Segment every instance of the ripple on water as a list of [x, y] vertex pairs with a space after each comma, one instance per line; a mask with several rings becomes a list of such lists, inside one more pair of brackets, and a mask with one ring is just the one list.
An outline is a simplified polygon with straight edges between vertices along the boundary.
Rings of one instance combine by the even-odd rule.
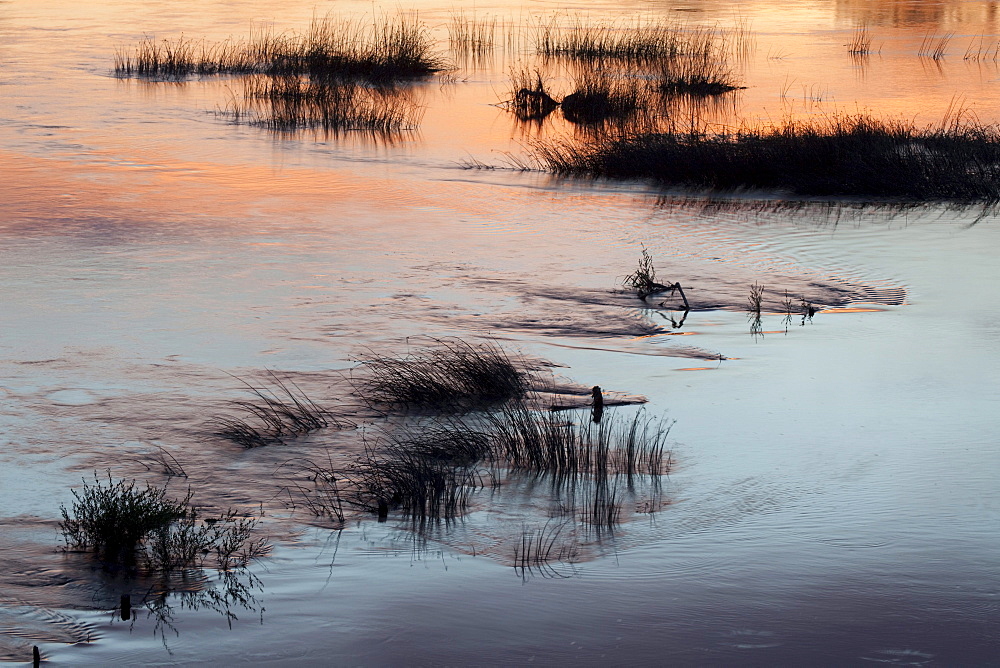
[[26, 662], [31, 655], [31, 646], [40, 643], [52, 643], [75, 644], [98, 640], [102, 637], [92, 625], [82, 622], [64, 613], [35, 606], [15, 598], [0, 597], [0, 661], [17, 661]]
[[45, 398], [54, 403], [63, 405], [78, 406], [89, 405], [98, 402], [99, 398], [96, 394], [88, 390], [80, 388], [64, 388], [48, 393]]

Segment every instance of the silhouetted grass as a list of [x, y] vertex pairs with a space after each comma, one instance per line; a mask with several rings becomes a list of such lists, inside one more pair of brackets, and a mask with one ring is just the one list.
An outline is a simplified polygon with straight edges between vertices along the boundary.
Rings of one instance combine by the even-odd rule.
[[650, 178], [669, 185], [727, 190], [752, 188], [787, 192], [803, 196], [835, 196], [997, 202], [1000, 198], [1000, 129], [959, 119], [939, 127], [918, 128], [908, 122], [855, 115], [800, 122], [789, 121], [775, 127], [748, 128], [732, 133], [664, 132], [602, 138], [586, 142], [552, 142], [536, 144], [534, 158], [554, 173], [619, 178]]
[[860, 24], [855, 29], [848, 47], [848, 52], [854, 56], [862, 56], [869, 55], [872, 51], [872, 37], [871, 32], [867, 24]]
[[532, 576], [551, 577], [567, 577], [556, 566], [556, 564], [570, 564], [576, 559], [578, 550], [572, 541], [564, 542], [559, 540], [566, 524], [555, 524], [547, 523], [540, 527], [523, 529], [519, 540], [515, 543], [513, 551], [513, 566], [518, 575], [526, 580]]
[[600, 123], [609, 119], [624, 119], [632, 116], [651, 104], [648, 86], [636, 78], [608, 72], [604, 70], [585, 69], [575, 77], [573, 84], [573, 92], [563, 98], [561, 102], [562, 113], [567, 120], [573, 123], [592, 124]]
[[106, 483], [95, 475], [94, 485], [84, 482], [81, 490], [71, 490], [74, 500], [70, 508], [62, 504], [60, 529], [69, 548], [93, 551], [108, 567], [133, 567], [141, 565], [154, 570], [165, 571], [203, 565], [207, 556], [215, 554], [217, 567], [224, 569], [243, 565], [266, 549], [266, 542], [251, 540], [257, 518], [240, 516], [231, 510], [219, 516], [201, 519], [191, 503], [192, 494], [189, 489], [183, 498], [173, 499], [167, 496], [167, 489], [146, 484], [143, 489], [134, 481], [113, 481], [109, 474]]
[[389, 82], [426, 76], [441, 70], [444, 66], [441, 59], [433, 50], [433, 42], [424, 26], [414, 18], [405, 15], [370, 22], [339, 20], [329, 17], [314, 20], [306, 32], [275, 33], [266, 31], [242, 40], [232, 40], [216, 43], [201, 40], [144, 38], [136, 46], [119, 49], [115, 56], [114, 74], [119, 77], [180, 78], [197, 75], [235, 74], [304, 75], [315, 77], [352, 78], [378, 82]]
[[928, 33], [924, 37], [918, 50], [918, 56], [930, 58], [936, 61], [944, 58], [947, 52], [948, 46], [955, 33], [947, 33], [943, 35], [937, 36]]
[[362, 361], [362, 366], [369, 377], [360, 383], [363, 396], [374, 404], [405, 406], [455, 410], [463, 410], [521, 398], [528, 391], [531, 379], [523, 364], [494, 342], [474, 344], [457, 339], [441, 339], [435, 347], [415, 352], [403, 357], [375, 357]]
[[624, 424], [614, 415], [606, 416], [598, 425], [588, 421], [579, 424], [569, 421], [554, 412], [543, 413], [516, 405], [507, 405], [499, 412], [487, 417], [494, 461], [517, 469], [567, 475], [586, 473], [601, 475], [615, 474], [632, 475], [640, 474], [659, 475], [667, 472], [670, 465], [670, 455], [665, 443], [671, 426], [663, 422], [655, 423], [639, 412], [632, 421]]
[[545, 119], [559, 104], [551, 95], [540, 72], [522, 68], [511, 70], [511, 83], [510, 98], [499, 105], [515, 114], [521, 121]]
[[577, 20], [565, 24], [561, 17], [554, 17], [547, 23], [539, 24], [536, 29], [536, 50], [538, 54], [548, 58], [559, 57], [585, 61], [606, 60], [616, 60], [642, 63], [672, 57], [678, 54], [701, 48], [709, 32], [696, 30], [687, 34], [679, 24], [638, 21], [630, 23], [587, 23]]
[[328, 132], [364, 132], [382, 136], [390, 136], [417, 127], [420, 110], [402, 89], [365, 86], [355, 82], [336, 79], [309, 79], [294, 75], [281, 76], [251, 79], [246, 85], [243, 102], [233, 101], [223, 114], [235, 122], [264, 127], [271, 130], [289, 132], [305, 129], [321, 129]]
[[740, 88], [731, 69], [726, 61], [711, 53], [701, 53], [693, 55], [682, 55], [662, 61], [659, 72], [658, 89], [668, 95], [714, 96], [735, 90]]
[[231, 404], [242, 411], [243, 416], [224, 415], [215, 417], [212, 421], [214, 435], [229, 440], [246, 448], [259, 447], [282, 442], [287, 439], [326, 427], [342, 428], [349, 423], [337, 419], [328, 411], [317, 404], [291, 381], [280, 377], [272, 371], [268, 371], [271, 387], [254, 385], [244, 380], [240, 380], [256, 398], [252, 401], [236, 401]]
[[467, 466], [458, 466], [444, 459], [428, 456], [420, 449], [411, 449], [403, 442], [388, 442], [366, 447], [365, 455], [354, 463], [350, 470], [352, 488], [345, 498], [351, 503], [385, 518], [390, 510], [399, 509], [412, 518], [419, 520], [432, 519], [450, 519], [458, 516], [466, 509], [471, 491], [483, 486], [482, 474]]

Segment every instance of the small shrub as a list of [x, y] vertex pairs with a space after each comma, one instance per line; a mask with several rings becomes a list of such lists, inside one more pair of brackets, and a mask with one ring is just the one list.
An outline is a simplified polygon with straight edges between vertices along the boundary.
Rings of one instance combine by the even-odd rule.
[[116, 482], [109, 475], [106, 483], [95, 475], [93, 486], [84, 481], [82, 490], [71, 490], [75, 500], [69, 508], [62, 504], [60, 527], [67, 545], [72, 548], [92, 551], [110, 568], [133, 568], [141, 566], [150, 570], [168, 572], [179, 568], [202, 567], [209, 555], [215, 554], [217, 567], [224, 570], [233, 567], [245, 566], [248, 561], [266, 551], [266, 541], [251, 539], [258, 520], [254, 517], [244, 517], [231, 510], [219, 516], [201, 519], [191, 503], [192, 493], [190, 489], [180, 500], [167, 497], [167, 487], [160, 488], [147, 484], [143, 489], [134, 481], [120, 480]]

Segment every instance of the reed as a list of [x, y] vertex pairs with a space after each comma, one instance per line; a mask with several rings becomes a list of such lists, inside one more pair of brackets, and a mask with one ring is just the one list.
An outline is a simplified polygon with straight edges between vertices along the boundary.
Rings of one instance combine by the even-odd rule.
[[315, 430], [329, 427], [342, 428], [349, 426], [348, 422], [335, 418], [332, 413], [316, 403], [290, 380], [268, 370], [268, 384], [256, 386], [245, 380], [240, 379], [255, 399], [251, 401], [234, 401], [231, 405], [242, 412], [241, 416], [223, 415], [212, 418], [211, 425], [214, 435], [233, 442], [247, 449], [279, 443]]
[[701, 53], [693, 55], [682, 55], [664, 60], [660, 63], [658, 89], [666, 95], [714, 96], [744, 88], [739, 85], [728, 63], [711, 53]]
[[636, 78], [610, 72], [605, 69], [597, 69], [585, 68], [573, 80], [573, 92], [563, 98], [561, 102], [561, 109], [564, 116], [570, 122], [580, 124], [598, 124], [610, 119], [627, 119], [650, 105], [650, 95], [648, 86]]
[[440, 339], [435, 347], [414, 352], [403, 357], [373, 357], [360, 363], [368, 378], [360, 382], [361, 393], [370, 403], [375, 404], [463, 411], [522, 398], [529, 389], [533, 379], [523, 362], [510, 355], [496, 343], [489, 342], [474, 344], [457, 339]]
[[622, 423], [614, 414], [595, 424], [589, 421], [579, 424], [568, 421], [554, 413], [542, 413], [517, 405], [507, 405], [500, 411], [487, 417], [489, 433], [492, 441], [493, 460], [513, 469], [566, 475], [587, 474], [606, 475], [610, 473], [627, 475], [646, 474], [655, 476], [666, 473], [670, 466], [670, 455], [665, 442], [672, 425], [661, 421], [657, 423], [640, 412], [629, 422]]
[[136, 46], [118, 48], [115, 54], [114, 71], [115, 76], [172, 79], [202, 75], [233, 74], [306, 75], [318, 78], [350, 78], [385, 83], [428, 76], [444, 68], [444, 61], [434, 50], [434, 44], [425, 26], [412, 16], [399, 15], [395, 17], [384, 17], [370, 22], [339, 20], [329, 16], [315, 19], [306, 31], [277, 34], [266, 30], [244, 39], [219, 42], [181, 38], [173, 39], [142, 38]]
[[687, 36], [680, 24], [671, 24], [639, 20], [629, 23], [586, 23], [578, 19], [565, 24], [563, 17], [554, 16], [546, 23], [539, 23], [535, 28], [536, 53], [547, 58], [564, 58], [583, 61], [614, 60], [636, 63], [646, 63], [674, 56], [699, 46], [699, 41], [704, 41], [707, 31], [695, 31]]
[[855, 29], [852, 35], [851, 41], [847, 44], [849, 54], [853, 56], [864, 56], [872, 53], [872, 37], [871, 32], [867, 24], [860, 24]]
[[947, 49], [955, 33], [948, 33], [936, 36], [928, 32], [924, 37], [917, 52], [918, 56], [929, 58], [936, 61], [943, 59], [947, 53]]
[[518, 119], [524, 121], [545, 119], [559, 104], [552, 96], [540, 71], [523, 68], [512, 68], [510, 78], [510, 98], [499, 105], [515, 114]]
[[801, 196], [883, 198], [917, 201], [1000, 202], [1000, 129], [954, 115], [942, 126], [918, 128], [908, 121], [882, 119], [864, 115], [837, 115], [822, 120], [788, 121], [778, 125], [709, 134], [704, 132], [676, 130], [600, 138], [585, 142], [559, 141], [538, 142], [532, 157], [553, 173], [618, 178], [649, 178], [668, 185], [702, 189], [731, 190], [751, 188], [778, 191]]
[[482, 474], [469, 467], [454, 465], [442, 460], [426, 456], [422, 451], [410, 449], [397, 441], [366, 446], [365, 454], [349, 468], [353, 487], [345, 499], [356, 506], [385, 518], [391, 510], [398, 509], [415, 520], [438, 519], [453, 519], [465, 511], [472, 491], [484, 485]]

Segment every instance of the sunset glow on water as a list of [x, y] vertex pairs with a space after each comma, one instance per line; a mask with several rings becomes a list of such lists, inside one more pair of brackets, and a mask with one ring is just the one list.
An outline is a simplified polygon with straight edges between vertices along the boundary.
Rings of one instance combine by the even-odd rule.
[[[997, 475], [1000, 243], [994, 203], [807, 196], [750, 187], [720, 193], [638, 180], [557, 177], [546, 169], [540, 149], [670, 128], [704, 136], [862, 115], [923, 127], [1000, 123], [1000, 7], [991, 1], [499, 2], [466, 6], [423, 0], [411, 4], [217, 2], [43, 3], [9, 0], [0, 3], [0, 274], [4, 323], [0, 348], [0, 661], [27, 663], [37, 646], [42, 660], [73, 665], [219, 664], [318, 665], [817, 665], [988, 665], [1000, 654]], [[143, 43], [231, 44], [265, 34], [291, 39], [314, 24], [374, 26], [401, 14], [420, 27], [442, 69], [387, 85], [361, 84], [354, 97], [403, 111], [405, 121], [389, 130], [364, 130], [358, 113], [345, 124], [277, 129], [259, 121], [274, 110], [248, 92], [279, 79], [273, 75], [115, 76], [115, 58]], [[527, 121], [512, 111], [518, 72], [540, 77], [557, 103], [571, 94], [584, 74], [609, 73], [642, 88], [660, 75], [648, 63], [544, 57], [537, 52], [546, 25], [569, 35], [597, 25], [619, 36], [657, 25], [708, 36], [737, 89], [712, 97], [654, 95], [620, 118], [589, 124], [558, 107]], [[257, 521], [252, 536], [266, 547], [229, 571], [213, 562], [159, 568], [111, 563], [91, 546], [68, 550], [59, 524], [75, 493], [114, 480], [135, 481], [190, 500], [202, 519], [226, 512]], [[503, 351], [532, 382], [519, 413], [495, 399], [431, 405], [377, 400], [378, 360], [430, 360], [438, 372], [461, 346]], [[610, 472], [596, 460], [543, 466], [496, 444], [498, 425], [526, 415], [599, 451], [634, 423], [663, 438], [662, 469], [624, 472], [631, 460], [612, 446]], [[408, 447], [459, 481], [453, 510], [416, 514], [400, 490], [363, 488], [362, 473], [396, 464]], [[327, 422], [245, 446], [218, 426], [269, 399], [313, 404]], [[443, 454], [455, 432], [493, 437], [490, 454]], [[628, 277], [650, 257], [660, 287], [644, 298]], [[491, 38], [474, 53], [453, 37], [464, 20]], [[125, 594], [136, 617], [122, 621]], [[865, 35], [865, 53], [848, 52]]]

